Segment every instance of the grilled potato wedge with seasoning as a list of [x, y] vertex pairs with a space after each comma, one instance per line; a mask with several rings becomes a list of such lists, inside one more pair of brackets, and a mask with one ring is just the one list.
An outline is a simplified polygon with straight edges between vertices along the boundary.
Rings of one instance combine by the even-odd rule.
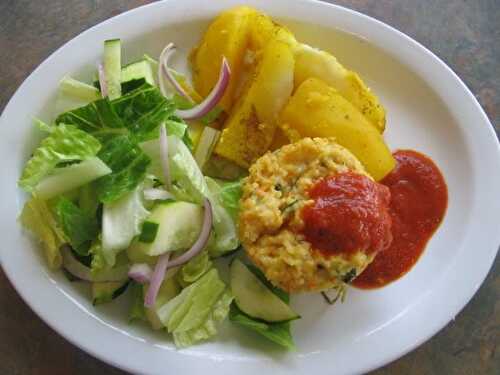
[[382, 133], [385, 128], [385, 110], [380, 104], [378, 99], [370, 90], [356, 73], [347, 69], [339, 63], [334, 56], [326, 52], [309, 46], [305, 44], [297, 44], [295, 50], [295, 87], [299, 86], [307, 79], [312, 77], [320, 79], [335, 89], [348, 101], [373, 125]]
[[278, 123], [279, 114], [289, 99], [293, 89], [294, 58], [289, 44], [279, 39], [273, 39], [266, 44], [253, 76], [249, 81], [241, 96], [236, 103], [226, 122], [219, 141], [215, 149], [216, 154], [228, 159], [245, 168], [249, 167], [254, 161], [268, 150], [273, 140]]
[[290, 140], [295, 141], [305, 137], [334, 137], [338, 143], [353, 153], [361, 162], [372, 177], [376, 180], [380, 180], [395, 167], [395, 161], [380, 133], [362, 114], [355, 106], [348, 101], [335, 89], [317, 78], [309, 78], [298, 87], [281, 114], [280, 125]]
[[218, 79], [222, 57], [225, 56], [229, 64], [232, 74], [229, 85], [219, 105], [228, 113], [233, 103], [233, 95], [238, 83], [244, 63], [244, 56], [246, 52], [250, 33], [250, 19], [257, 12], [253, 9], [245, 6], [240, 6], [231, 9], [220, 14], [210, 25], [205, 33], [199, 46], [192, 51], [190, 57], [193, 73], [193, 81], [195, 90], [203, 97], [207, 96], [217, 81]]

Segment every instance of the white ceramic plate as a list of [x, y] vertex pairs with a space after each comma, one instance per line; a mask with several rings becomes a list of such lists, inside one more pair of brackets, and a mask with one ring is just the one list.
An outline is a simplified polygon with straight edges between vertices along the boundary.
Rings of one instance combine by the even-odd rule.
[[151, 4], [112, 18], [83, 33], [59, 49], [36, 69], [17, 91], [3, 113], [0, 126], [0, 167], [2, 171], [0, 228], [2, 236], [1, 254], [2, 266], [20, 295], [42, 319], [71, 342], [102, 360], [132, 372], [163, 373], [225, 373], [254, 374], [309, 373], [327, 369], [338, 374], [364, 372], [393, 360], [416, 347], [437, 332], [459, 312], [478, 289], [490, 268], [500, 242], [500, 226], [496, 217], [500, 209], [499, 145], [488, 119], [470, 91], [446, 65], [424, 47], [397, 31], [373, 19], [347, 9], [318, 2], [248, 0], [244, 2], [263, 10], [291, 28], [300, 40], [333, 52], [347, 66], [359, 72], [378, 95], [388, 111], [386, 139], [392, 148], [411, 148], [427, 153], [440, 167], [449, 186], [449, 208], [444, 221], [420, 260], [409, 274], [385, 288], [373, 291], [350, 290], [346, 303], [327, 307], [318, 295], [295, 296], [293, 303], [304, 318], [293, 324], [298, 352], [283, 353], [251, 333], [226, 325], [216, 340], [178, 352], [166, 337], [153, 333], [147, 327], [127, 324], [124, 297], [113, 304], [96, 308], [91, 306], [85, 289], [69, 283], [59, 274], [50, 273], [29, 238], [23, 234], [15, 219], [20, 211], [24, 197], [15, 184], [23, 165], [37, 141], [30, 122], [33, 116], [49, 119], [58, 82], [65, 73], [87, 80], [91, 79], [96, 62], [101, 56], [103, 39], [119, 37], [124, 41], [124, 61], [131, 61], [146, 53], [156, 56], [167, 42], [173, 41], [187, 52], [199, 39], [208, 22], [220, 11], [236, 3], [228, 0], [216, 1], [179, 0]]

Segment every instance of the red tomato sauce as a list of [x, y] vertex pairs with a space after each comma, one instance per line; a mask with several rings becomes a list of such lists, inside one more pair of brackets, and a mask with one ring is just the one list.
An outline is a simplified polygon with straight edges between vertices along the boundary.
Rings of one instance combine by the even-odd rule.
[[303, 230], [306, 240], [310, 242], [316, 250], [320, 251], [326, 255], [347, 254], [361, 250], [367, 253], [379, 252], [388, 247], [392, 240], [391, 229], [391, 220], [389, 212], [390, 193], [388, 188], [360, 174], [348, 172], [327, 177], [316, 183], [309, 191], [309, 197], [314, 200], [314, 204], [304, 207], [301, 214], [305, 224]]
[[394, 153], [397, 164], [394, 170], [380, 182], [391, 191], [390, 214], [392, 221], [392, 229], [393, 241], [389, 247], [377, 255], [372, 263], [353, 282], [354, 286], [365, 289], [381, 287], [399, 278], [410, 270], [420, 257], [428, 241], [443, 220], [447, 206], [448, 196], [447, 187], [441, 172], [431, 159], [415, 151], [409, 150], [401, 150]]

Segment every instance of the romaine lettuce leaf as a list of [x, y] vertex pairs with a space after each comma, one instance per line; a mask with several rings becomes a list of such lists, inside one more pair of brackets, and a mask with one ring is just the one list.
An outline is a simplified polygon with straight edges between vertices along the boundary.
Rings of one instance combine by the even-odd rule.
[[42, 242], [47, 262], [50, 268], [55, 269], [59, 268], [62, 263], [62, 257], [59, 250], [61, 245], [68, 242], [62, 228], [60, 228], [49, 207], [46, 202], [36, 198], [33, 198], [26, 202], [19, 219], [24, 228], [30, 231]]
[[233, 297], [229, 290], [226, 289], [216, 302], [212, 310], [205, 321], [201, 325], [182, 332], [174, 332], [173, 336], [176, 346], [180, 348], [190, 346], [200, 341], [208, 339], [217, 334], [217, 329], [216, 325], [221, 322], [227, 317]]
[[143, 222], [149, 214], [149, 211], [145, 209], [142, 199], [142, 186], [137, 186], [134, 191], [127, 193], [117, 200], [103, 205], [102, 226], [102, 247], [104, 256], [109, 266], [113, 266], [115, 262], [115, 257], [118, 252], [127, 248], [130, 244], [133, 238], [141, 232], [141, 226]]
[[173, 312], [168, 321], [167, 328], [169, 332], [183, 332], [198, 327], [206, 320], [214, 305], [225, 289], [225, 285], [219, 277], [216, 269], [213, 269], [207, 273], [208, 277], [204, 280], [203, 276], [198, 281], [191, 285], [195, 286], [190, 296], [179, 306]]
[[171, 132], [182, 137], [186, 129], [186, 125], [173, 115], [175, 106], [172, 100], [166, 99], [157, 88], [146, 83], [113, 101], [106, 98], [95, 101], [85, 106], [62, 114], [57, 117], [56, 123], [68, 123], [73, 124], [90, 133], [104, 142], [117, 135], [131, 133], [136, 141], [141, 141], [154, 138], [158, 135], [157, 129], [164, 121]]
[[79, 190], [78, 203], [80, 208], [90, 216], [95, 216], [100, 203], [97, 197], [97, 193], [93, 184], [89, 184], [82, 186]]
[[107, 142], [101, 150], [98, 155], [111, 169], [112, 173], [97, 180], [95, 184], [98, 198], [102, 203], [110, 203], [117, 200], [125, 194], [134, 190], [144, 179], [148, 167], [151, 161], [149, 157], [130, 139], [130, 136], [122, 135], [113, 138]]
[[182, 286], [186, 286], [196, 281], [212, 267], [212, 263], [209, 258], [208, 251], [203, 251], [195, 257], [191, 259], [188, 263], [181, 267], [179, 272], [176, 274], [177, 279]]
[[208, 187], [209, 191], [208, 197], [211, 201], [214, 213], [214, 218], [213, 225], [215, 239], [209, 244], [209, 251], [212, 256], [219, 256], [227, 252], [235, 249], [239, 246], [239, 242], [236, 225], [237, 217], [231, 217], [230, 213], [224, 206], [221, 197], [221, 189], [217, 182], [209, 177], [205, 177], [206, 183]]
[[206, 317], [219, 296], [224, 290], [225, 286], [220, 278], [216, 269], [214, 267], [194, 283], [183, 289], [180, 294], [159, 308], [157, 311], [158, 316], [169, 332], [180, 331], [192, 328], [193, 325]]
[[121, 97], [113, 101], [112, 104], [117, 113], [126, 125], [127, 128], [135, 135], [137, 140], [143, 140], [150, 139], [152, 133], [155, 138], [158, 133], [154, 132], [162, 122], [166, 122], [172, 117], [175, 110], [175, 106], [173, 102], [165, 98], [157, 88], [145, 83], [140, 87]]
[[125, 127], [125, 125], [114, 109], [111, 102], [108, 98], [104, 98], [92, 102], [87, 105], [59, 115], [55, 121], [58, 125], [62, 123], [72, 124], [84, 131], [90, 133], [98, 133], [107, 129], [116, 129]]
[[257, 332], [268, 339], [290, 350], [295, 350], [295, 345], [290, 330], [290, 322], [278, 323], [268, 323], [257, 320], [254, 319], [245, 314], [233, 303], [230, 308], [229, 317], [230, 321]]
[[19, 182], [20, 187], [28, 191], [32, 191], [40, 181], [60, 163], [68, 161], [75, 161], [88, 159], [96, 155], [101, 147], [100, 142], [94, 137], [72, 125], [61, 124], [53, 128], [49, 136], [44, 139], [35, 151], [33, 156], [26, 164]]
[[218, 180], [217, 182], [220, 188], [217, 194], [217, 196], [224, 207], [230, 214], [233, 220], [237, 221], [239, 212], [239, 204], [242, 194], [242, 180], [226, 182]]
[[71, 201], [66, 198], [59, 198], [56, 204], [55, 209], [58, 220], [73, 249], [80, 255], [85, 256], [89, 254], [91, 243], [97, 237], [98, 231], [98, 226], [96, 218], [88, 215]]

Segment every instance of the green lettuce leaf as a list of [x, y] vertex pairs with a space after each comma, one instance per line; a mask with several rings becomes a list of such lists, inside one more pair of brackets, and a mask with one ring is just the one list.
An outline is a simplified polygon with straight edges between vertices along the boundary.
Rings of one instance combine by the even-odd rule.
[[181, 120], [173, 116], [175, 109], [175, 105], [172, 100], [166, 99], [156, 87], [144, 83], [143, 85], [112, 101], [106, 98], [95, 101], [85, 106], [63, 113], [57, 117], [56, 123], [66, 123], [73, 124], [98, 138], [104, 142], [117, 135], [130, 133], [136, 141], [141, 141], [158, 137], [158, 128], [161, 123], [165, 123], [168, 131], [181, 137], [185, 134], [186, 124]]
[[101, 148], [100, 142], [92, 136], [74, 126], [62, 124], [53, 128], [49, 136], [42, 140], [41, 144], [35, 151], [32, 157], [26, 164], [18, 184], [27, 191], [32, 191], [41, 180], [48, 174], [55, 169], [58, 164], [63, 162], [84, 160], [95, 156]]
[[188, 263], [181, 267], [180, 271], [176, 275], [177, 279], [182, 286], [186, 286], [193, 283], [197, 280], [209, 270], [212, 266], [212, 262], [211, 262], [207, 251], [203, 251], [195, 257], [191, 259]]
[[268, 323], [257, 320], [254, 319], [245, 314], [233, 303], [230, 308], [229, 317], [230, 321], [252, 330], [260, 334], [270, 340], [290, 350], [295, 350], [295, 345], [290, 330], [290, 322], [278, 323]]
[[[129, 130], [135, 135], [137, 140], [144, 140], [154, 138], [158, 135], [157, 129], [159, 125], [164, 122], [166, 123], [173, 115], [175, 110], [175, 105], [172, 101], [165, 98], [157, 88], [145, 83], [140, 87], [121, 97], [113, 101], [112, 104], [117, 113], [123, 120]], [[182, 124], [182, 121], [170, 121], [174, 122]], [[184, 127], [181, 136], [184, 134], [186, 127]]]
[[216, 269], [213, 268], [194, 283], [183, 289], [180, 294], [166, 303], [157, 310], [158, 316], [169, 332], [181, 332], [197, 326], [206, 319], [212, 307], [225, 289], [225, 285], [220, 278]]
[[96, 218], [88, 215], [71, 201], [66, 198], [60, 198], [56, 204], [55, 209], [58, 220], [73, 249], [80, 255], [85, 256], [89, 254], [89, 251], [92, 241], [96, 239], [98, 232], [98, 226]]
[[173, 335], [175, 343], [179, 347], [185, 347], [209, 338], [217, 333], [216, 324], [224, 320], [229, 312], [229, 307], [233, 299], [233, 297], [220, 278], [216, 269], [212, 268], [197, 280], [182, 290], [180, 294], [170, 300], [156, 310], [156, 316], [159, 320]]
[[118, 252], [127, 248], [134, 237], [140, 234], [142, 224], [150, 212], [144, 208], [142, 194], [143, 190], [141, 186], [137, 186], [135, 190], [127, 193], [120, 198], [110, 203], [103, 204], [102, 225], [102, 245], [103, 253], [108, 264], [112, 266], [115, 262], [115, 257]]
[[42, 242], [46, 259], [50, 268], [55, 269], [60, 268], [62, 263], [62, 257], [59, 249], [61, 245], [68, 242], [62, 229], [57, 222], [49, 207], [45, 201], [35, 198], [33, 198], [25, 203], [19, 219], [24, 228], [30, 231]]
[[120, 198], [125, 194], [134, 190], [144, 179], [148, 167], [151, 161], [149, 157], [131, 140], [129, 136], [122, 135], [117, 136], [105, 143], [98, 155], [111, 169], [112, 173], [103, 177], [96, 181], [96, 188], [98, 199], [104, 203], [110, 203]]
[[239, 245], [239, 241], [236, 224], [237, 216], [233, 217], [231, 216], [229, 211], [224, 207], [221, 194], [221, 188], [216, 181], [208, 177], [205, 177], [206, 183], [208, 187], [209, 191], [208, 197], [212, 204], [214, 215], [213, 225], [214, 231], [214, 239], [209, 245], [210, 254], [215, 257], [236, 249]]
[[181, 348], [190, 346], [200, 341], [206, 340], [217, 334], [217, 324], [223, 321], [227, 317], [233, 297], [229, 290], [226, 289], [216, 303], [205, 321], [198, 326], [182, 332], [174, 332], [173, 336], [176, 346]]
[[65, 113], [60, 114], [56, 119], [56, 124], [66, 123], [68, 124], [72, 124], [89, 133], [98, 132], [108, 128], [113, 129], [126, 127], [125, 125], [114, 109], [110, 100], [106, 98], [104, 98], [92, 102], [87, 105]]
[[97, 197], [97, 193], [93, 184], [88, 184], [83, 186], [79, 190], [78, 203], [80, 208], [90, 216], [96, 216], [97, 211], [100, 203]]
[[233, 181], [229, 182], [221, 181], [217, 181], [220, 188], [217, 194], [217, 196], [224, 207], [230, 214], [232, 218], [236, 221], [238, 217], [239, 211], [239, 202], [241, 198], [242, 194], [242, 181], [241, 180], [237, 181]]

